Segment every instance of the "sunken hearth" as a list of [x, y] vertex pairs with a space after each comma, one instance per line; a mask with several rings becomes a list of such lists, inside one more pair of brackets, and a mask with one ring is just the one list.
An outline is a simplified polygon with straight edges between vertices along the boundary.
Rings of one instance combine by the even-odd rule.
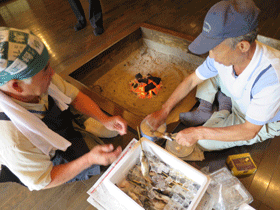
[[[66, 79], [71, 82], [90, 92], [102, 109], [110, 114], [120, 114], [128, 121], [128, 125], [134, 128], [138, 125], [145, 116], [160, 109], [164, 103], [182, 80], [196, 69], [205, 59], [188, 53], [187, 48], [191, 41], [180, 37], [177, 37], [160, 28], [145, 24], [135, 30], [128, 31], [128, 35], [120, 39], [111, 46], [99, 54], [83, 66], [72, 72], [62, 72]], [[177, 113], [173, 115], [179, 116], [178, 112], [188, 111], [192, 108], [196, 101], [193, 93], [190, 99], [186, 99], [187, 101], [177, 108]], [[139, 89], [144, 90], [138, 93]]]

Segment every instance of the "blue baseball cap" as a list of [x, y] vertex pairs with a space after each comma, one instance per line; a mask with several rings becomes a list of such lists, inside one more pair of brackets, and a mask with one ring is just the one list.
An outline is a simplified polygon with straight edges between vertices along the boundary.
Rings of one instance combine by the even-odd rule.
[[201, 34], [189, 45], [189, 50], [196, 54], [204, 54], [218, 45], [226, 39], [229, 38], [241, 36], [246, 34], [257, 28], [258, 24], [258, 17], [260, 10], [255, 4], [252, 0], [224, 0], [217, 3], [211, 7], [206, 16], [204, 20], [203, 30]]

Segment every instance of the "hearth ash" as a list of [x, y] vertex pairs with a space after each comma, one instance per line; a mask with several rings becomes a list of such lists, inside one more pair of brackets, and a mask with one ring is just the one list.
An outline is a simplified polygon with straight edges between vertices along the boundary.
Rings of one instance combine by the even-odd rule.
[[145, 209], [154, 210], [187, 209], [200, 188], [200, 185], [188, 178], [180, 172], [172, 168], [157, 157], [149, 152], [146, 152], [150, 165], [149, 177], [144, 177], [141, 172], [140, 162], [130, 169], [128, 174], [124, 180], [117, 186], [129, 196], [142, 207]]
[[130, 82], [131, 91], [137, 94], [139, 98], [143, 98], [141, 99], [147, 98], [151, 98], [155, 95], [157, 95], [162, 85], [161, 78], [152, 76], [153, 75], [148, 74], [147, 76], [145, 75], [143, 76], [139, 73], [135, 75], [135, 79], [131, 81]]

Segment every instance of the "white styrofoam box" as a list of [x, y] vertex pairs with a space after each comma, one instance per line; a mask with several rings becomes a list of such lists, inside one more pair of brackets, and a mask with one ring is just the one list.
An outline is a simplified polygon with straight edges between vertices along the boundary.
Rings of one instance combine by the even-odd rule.
[[[146, 138], [142, 138], [142, 146], [145, 151], [149, 151], [157, 156], [164, 162], [173, 168], [181, 172], [190, 179], [194, 181], [201, 186], [198, 192], [192, 201], [190, 207], [189, 205], [188, 210], [194, 210], [203, 196], [210, 182], [210, 178], [187, 163], [178, 158], [159, 146]], [[132, 199], [128, 196], [120, 189], [115, 185], [122, 182], [125, 178], [129, 171], [135, 164], [139, 162], [141, 149], [140, 142], [136, 142], [138, 143], [132, 148], [130, 152], [125, 155], [114, 167], [107, 175], [103, 182], [106, 186], [111, 194], [115, 196], [119, 201], [130, 209], [137, 210], [142, 210], [144, 209], [140, 206]]]

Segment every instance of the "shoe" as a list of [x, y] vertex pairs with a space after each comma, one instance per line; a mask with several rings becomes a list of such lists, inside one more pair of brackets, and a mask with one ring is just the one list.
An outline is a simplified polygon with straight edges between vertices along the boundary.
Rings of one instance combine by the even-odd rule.
[[104, 30], [104, 28], [102, 27], [98, 27], [94, 28], [94, 32], [93, 30], [95, 36], [99, 36], [99, 35], [103, 34]]
[[74, 26], [74, 30], [77, 31], [78, 31], [86, 27], [86, 21], [78, 21], [78, 23]]

